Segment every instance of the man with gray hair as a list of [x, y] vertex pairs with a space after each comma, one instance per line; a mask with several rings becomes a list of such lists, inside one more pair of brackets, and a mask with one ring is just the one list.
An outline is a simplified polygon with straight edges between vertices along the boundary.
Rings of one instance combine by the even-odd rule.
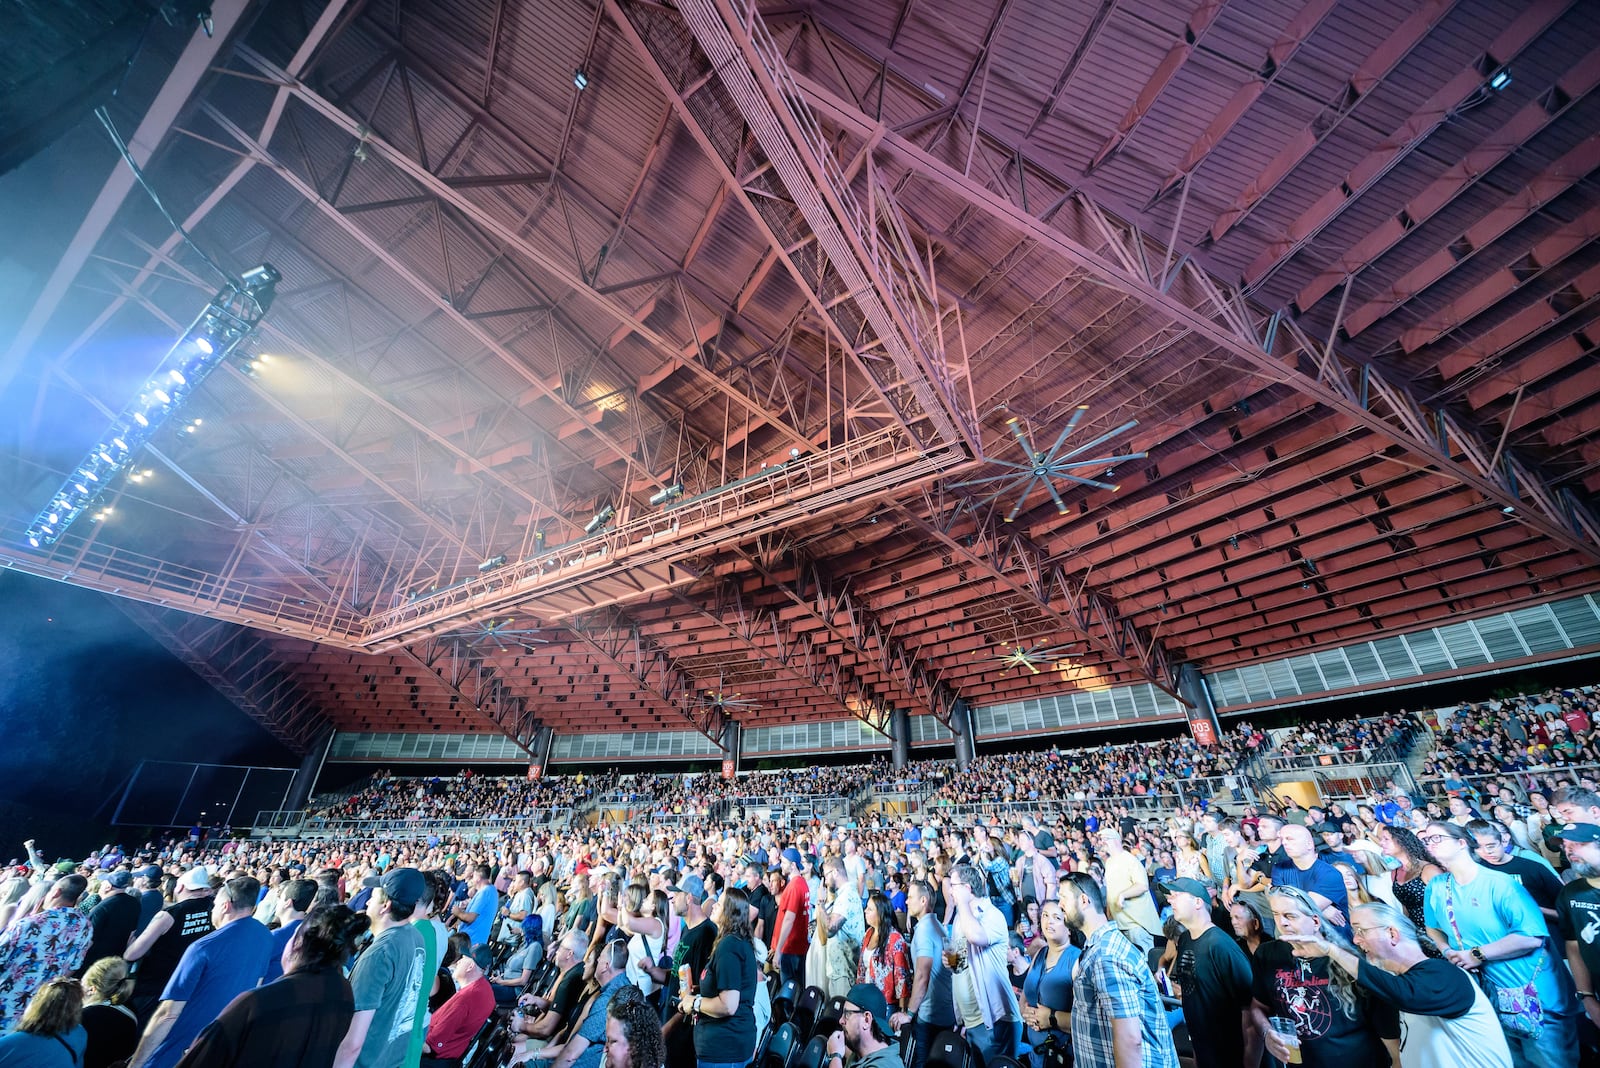
[[556, 947], [553, 960], [560, 970], [560, 977], [548, 999], [524, 994], [519, 1000], [520, 1007], [536, 1015], [524, 1019], [522, 1033], [542, 1044], [553, 1036], [570, 1020], [577, 1009], [585, 985], [583, 962], [588, 950], [589, 938], [581, 929], [572, 929], [564, 935]]

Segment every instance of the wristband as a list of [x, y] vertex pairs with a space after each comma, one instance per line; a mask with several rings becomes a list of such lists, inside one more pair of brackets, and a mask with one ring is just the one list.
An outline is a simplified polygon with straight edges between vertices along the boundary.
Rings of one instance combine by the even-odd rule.
[[701, 1008], [703, 1000], [703, 996], [697, 994], [693, 999], [691, 1005], [691, 1016], [697, 1016], [701, 1015]]

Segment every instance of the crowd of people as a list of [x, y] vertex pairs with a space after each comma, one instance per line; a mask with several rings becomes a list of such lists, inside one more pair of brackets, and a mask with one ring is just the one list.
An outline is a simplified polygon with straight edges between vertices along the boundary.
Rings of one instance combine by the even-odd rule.
[[1600, 764], [1600, 691], [1586, 688], [1573, 690], [1553, 690], [1506, 699], [1467, 704], [1441, 715], [1435, 729], [1436, 744], [1423, 769], [1424, 780], [1444, 790], [1475, 798], [1495, 795], [1502, 786], [1510, 786], [1514, 792], [1528, 793], [1525, 783], [1540, 784], [1554, 779], [1577, 783], [1583, 774], [1593, 775]]
[[[1600, 796], [1592, 779], [1526, 764], [1516, 788], [1456, 790], [1446, 775], [1420, 795], [1395, 787], [1356, 801], [1309, 805], [1230, 794], [1183, 796], [1162, 812], [1129, 803], [1185, 780], [1236, 777], [1273, 739], [1242, 724], [1209, 749], [1187, 740], [979, 757], [963, 770], [941, 762], [788, 771], [739, 780], [618, 774], [528, 780], [469, 775], [420, 780], [381, 775], [324, 811], [344, 819], [438, 820], [523, 816], [526, 806], [620, 795], [686, 814], [674, 823], [528, 824], [489, 834], [180, 841], [49, 863], [30, 844], [0, 885], [0, 1065], [40, 1066], [455, 1065], [509, 1012], [512, 1062], [586, 1068], [744, 1068], [804, 989], [835, 1000], [829, 1050], [866, 1068], [922, 1068], [953, 1032], [980, 1063], [1011, 1055], [1037, 1066], [1201, 1065], [1567, 1066], [1595, 1062], [1600, 966]], [[731, 797], [853, 791], [890, 780], [928, 784], [930, 802], [915, 815], [796, 825], [698, 818], [699, 808]], [[1590, 745], [1592, 695], [1583, 691], [1460, 710], [1436, 724], [1435, 763], [1490, 753], [1514, 718], [1530, 739], [1549, 727], [1541, 703], [1585, 712], [1578, 748]], [[1358, 751], [1409, 723], [1369, 721], [1316, 726], [1291, 736], [1295, 752]], [[1011, 802], [1002, 812], [957, 810], [999, 798]]]

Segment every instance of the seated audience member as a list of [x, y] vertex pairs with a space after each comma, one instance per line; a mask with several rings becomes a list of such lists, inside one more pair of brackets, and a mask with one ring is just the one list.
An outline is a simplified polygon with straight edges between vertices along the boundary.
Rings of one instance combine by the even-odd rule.
[[422, 1064], [458, 1068], [467, 1049], [495, 1008], [495, 995], [484, 971], [492, 962], [492, 951], [486, 946], [478, 946], [458, 958], [451, 969], [456, 991], [432, 1017], [428, 1027]]
[[64, 977], [46, 981], [30, 999], [13, 1031], [0, 1037], [0, 1068], [77, 1068], [81, 1065], [86, 1045], [86, 1034], [81, 1024], [83, 989], [77, 980]]

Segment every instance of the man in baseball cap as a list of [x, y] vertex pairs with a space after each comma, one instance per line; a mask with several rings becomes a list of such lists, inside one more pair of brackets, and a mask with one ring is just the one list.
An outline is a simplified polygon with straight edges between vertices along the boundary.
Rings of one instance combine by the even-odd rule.
[[1184, 1018], [1189, 1027], [1197, 1064], [1219, 1066], [1252, 1063], [1260, 1060], [1259, 1038], [1252, 1034], [1251, 1042], [1258, 1044], [1247, 1056], [1245, 1033], [1241, 1022], [1252, 1003], [1252, 972], [1249, 959], [1233, 938], [1215, 925], [1211, 915], [1212, 902], [1206, 885], [1193, 878], [1176, 878], [1163, 883], [1174, 918], [1185, 928], [1177, 940], [1177, 960], [1192, 963], [1180, 979]]
[[1577, 945], [1577, 960], [1571, 960], [1583, 1010], [1593, 1019], [1600, 1011], [1600, 1001], [1596, 998], [1595, 981], [1600, 975], [1600, 938], [1584, 939], [1583, 934], [1600, 928], [1600, 824], [1570, 822], [1549, 825], [1545, 832], [1547, 840], [1561, 847], [1575, 875], [1574, 879], [1562, 887], [1556, 901], [1556, 924], [1569, 945]]
[[666, 887], [667, 895], [686, 894], [697, 904], [703, 904], [707, 896], [703, 879], [697, 874], [690, 873], [683, 876], [673, 885]]
[[835, 1068], [848, 1062], [854, 1068], [904, 1068], [897, 1044], [891, 1044], [888, 1026], [889, 1013], [883, 993], [874, 984], [862, 983], [852, 987], [845, 998], [839, 1029], [829, 1036], [823, 1068]]

